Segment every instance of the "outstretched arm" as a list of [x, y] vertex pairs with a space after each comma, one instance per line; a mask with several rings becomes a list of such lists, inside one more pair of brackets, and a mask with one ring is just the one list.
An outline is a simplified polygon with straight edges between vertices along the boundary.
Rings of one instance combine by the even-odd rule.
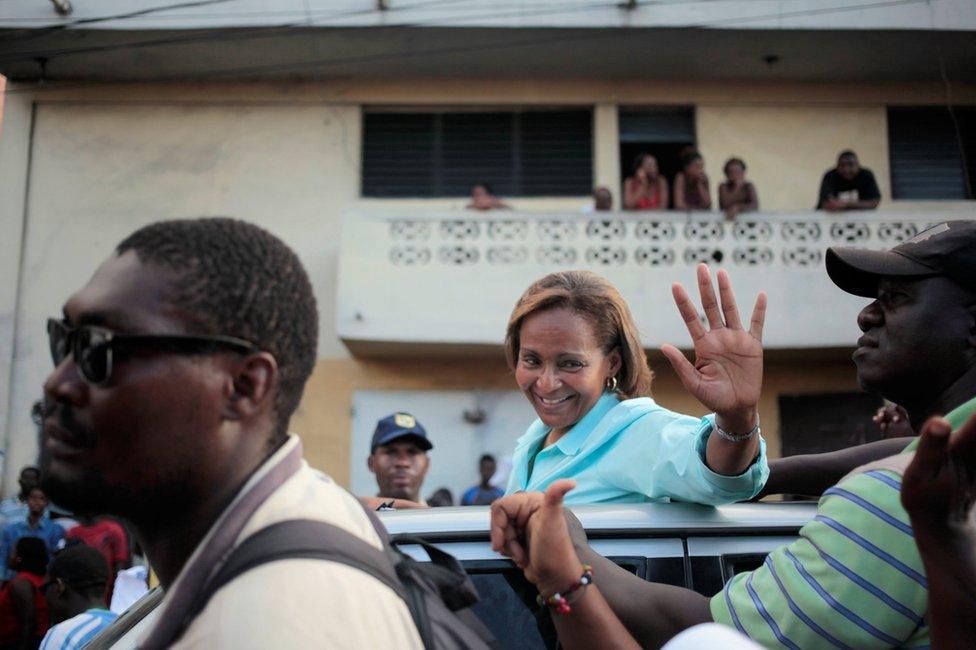
[[[645, 582], [590, 550], [582, 534], [581, 555], [577, 554], [562, 507], [563, 496], [576, 484], [568, 479], [553, 482], [546, 493], [519, 493], [505, 497], [492, 505], [492, 548], [512, 558], [543, 596], [564, 591], [581, 577], [584, 562], [593, 567], [594, 582], [571, 605], [571, 612], [562, 614], [554, 610], [553, 618], [561, 643], [567, 648], [635, 648], [641, 646], [658, 647], [680, 631], [695, 624], [711, 620], [707, 599], [691, 591]], [[618, 610], [624, 622], [617, 615]]]
[[976, 416], [969, 419], [957, 432], [951, 433], [950, 424], [941, 418], [930, 418], [922, 428], [921, 438], [915, 457], [903, 475], [901, 499], [909, 515], [928, 581], [929, 621], [932, 645], [937, 650], [976, 648], [976, 630], [972, 627], [976, 618], [976, 531], [973, 520], [973, 505], [976, 500]]
[[[752, 313], [749, 330], [744, 329], [727, 272], [723, 268], [717, 275], [721, 304], [717, 299], [707, 264], [700, 264], [696, 270], [702, 307], [708, 322], [707, 330], [699, 319], [699, 314], [685, 289], [677, 282], [672, 288], [674, 300], [694, 344], [695, 361], [692, 365], [674, 345], [663, 345], [662, 349], [688, 392], [716, 414], [716, 426], [734, 436], [744, 436], [754, 430], [758, 422], [757, 406], [761, 391], [763, 364], [762, 336], [766, 307], [766, 293], [759, 293]], [[734, 442], [713, 432], [707, 442], [706, 461], [710, 469], [720, 474], [734, 476], [742, 474], [755, 460], [759, 450], [759, 437], [754, 435]]]
[[791, 494], [818, 497], [827, 489], [838, 483], [842, 478], [858, 467], [877, 460], [901, 453], [914, 438], [908, 437], [882, 440], [832, 452], [793, 456], [769, 461], [769, 476], [767, 482], [756, 498], [777, 494]]

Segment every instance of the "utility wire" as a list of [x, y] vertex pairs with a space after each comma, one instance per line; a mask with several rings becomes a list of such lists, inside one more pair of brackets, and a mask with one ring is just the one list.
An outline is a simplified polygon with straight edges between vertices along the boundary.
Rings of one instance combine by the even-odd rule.
[[[533, 38], [529, 40], [483, 44], [460, 47], [390, 52], [335, 59], [331, 58], [226, 69], [207, 74], [189, 75], [185, 73], [157, 76], [146, 79], [81, 81], [73, 83], [53, 84], [40, 87], [7, 89], [7, 94], [17, 94], [48, 89], [52, 90], [96, 85], [176, 81], [196, 81], [226, 77], [247, 76], [303, 70], [312, 67], [327, 67], [354, 63], [371, 62], [396, 59], [478, 52], [543, 43], [550, 44], [600, 38], [619, 38], [624, 35], [641, 35], [640, 31], [634, 30], [629, 32], [625, 29], [593, 29], [568, 35], [561, 35], [548, 39]], [[883, 7], [931, 2], [936, 0], [884, 0], [851, 6], [805, 10], [748, 17], [737, 17], [681, 26], [685, 29], [713, 27], [745, 21], [758, 21], [853, 11]], [[428, 22], [386, 24], [383, 28], [436, 27], [452, 21], [446, 18]], [[617, 3], [601, 3], [597, 5], [586, 5], [554, 12], [550, 6], [544, 13], [573, 13], [577, 11], [599, 9], [617, 5]], [[526, 16], [526, 11], [507, 15], [497, 13], [474, 17], [457, 17], [455, 21]]]
[[[269, 37], [280, 31], [293, 32], [295, 36], [303, 34], [302, 28], [315, 28], [324, 20], [374, 13], [376, 9], [368, 9], [320, 15], [312, 22], [300, 21], [271, 26], [242, 29], [222, 28], [176, 37], [169, 37], [114, 44], [28, 51], [0, 57], [0, 63], [31, 61], [41, 58], [47, 59], [69, 55], [173, 45], [197, 42], [215, 42]], [[828, 13], [834, 13], [924, 2], [928, 0], [884, 0], [879, 2], [850, 6], [806, 10], [749, 17], [737, 17], [684, 26], [682, 28], [705, 28], [744, 22], [759, 21]], [[427, 22], [391, 23], [378, 27], [387, 28], [398, 28], [428, 26], [434, 27], [455, 22], [516, 17], [541, 14], [567, 13], [619, 6], [616, 2], [563, 8], [554, 12], [551, 7], [541, 8], [530, 12], [522, 11], [506, 15], [496, 13], [473, 16], [457, 16]], [[465, 1], [461, 0], [435, 0], [431, 2], [394, 7], [390, 11], [398, 9], [405, 11], [440, 4]], [[709, 2], [724, 2], [730, 0], [682, 0], [682, 2], [654, 2], [660, 6]]]
[[79, 19], [30, 31], [20, 37], [4, 37], [8, 42], [34, 39], [48, 34], [73, 28], [82, 25], [88, 25], [102, 22], [128, 19], [174, 9], [203, 6], [231, 2], [236, 2], [240, 0], [193, 0], [193, 1], [155, 7], [151, 7], [140, 10], [108, 16]]
[[[347, 18], [375, 13], [378, 9], [371, 8], [336, 12], [312, 12], [313, 21], [303, 20], [268, 26], [245, 28], [219, 28], [177, 37], [168, 37], [111, 44], [68, 48], [36, 50], [0, 57], [0, 63], [36, 60], [40, 58], [48, 59], [53, 57], [111, 51], [117, 51], [201, 42], [215, 42], [264, 38], [275, 36], [280, 32], [292, 33], [296, 36], [306, 33], [309, 29], [322, 30], [321, 21]], [[433, 6], [466, 2], [471, 0], [428, 0], [424, 2], [392, 7], [389, 12], [428, 8]], [[383, 25], [382, 27], [399, 27], [399, 25]], [[340, 26], [334, 26], [334, 30], [344, 29]]]

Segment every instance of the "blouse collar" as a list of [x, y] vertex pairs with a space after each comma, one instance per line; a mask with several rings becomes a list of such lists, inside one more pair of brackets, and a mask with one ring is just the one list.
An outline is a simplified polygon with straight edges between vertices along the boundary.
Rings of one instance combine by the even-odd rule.
[[[615, 393], [604, 393], [589, 411], [560, 438], [555, 444], [562, 454], [569, 456], [577, 454], [589, 434], [608, 412], [621, 402]], [[526, 433], [517, 440], [517, 445], [521, 446], [534, 443], [549, 434], [550, 430], [538, 417], [529, 427]]]

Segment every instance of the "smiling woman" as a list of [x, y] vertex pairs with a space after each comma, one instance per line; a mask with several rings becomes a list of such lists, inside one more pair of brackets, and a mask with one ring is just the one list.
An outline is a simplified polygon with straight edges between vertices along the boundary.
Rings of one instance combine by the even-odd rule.
[[761, 334], [765, 310], [765, 294], [759, 295], [749, 331], [742, 328], [727, 273], [718, 272], [721, 309], [706, 265], [698, 268], [698, 283], [710, 330], [706, 330], [685, 290], [679, 285], [673, 286], [674, 299], [694, 341], [697, 362], [693, 365], [674, 346], [662, 348], [688, 390], [716, 414], [700, 418], [673, 413], [650, 399], [652, 376], [630, 309], [617, 290], [606, 279], [585, 270], [553, 273], [533, 283], [518, 301], [509, 321], [504, 348], [518, 385], [539, 416], [517, 443], [507, 492], [545, 490], [555, 479], [574, 478], [579, 485], [566, 498], [574, 503], [631, 502], [666, 499], [718, 504], [751, 498], [764, 485], [768, 471], [756, 407], [762, 378]]

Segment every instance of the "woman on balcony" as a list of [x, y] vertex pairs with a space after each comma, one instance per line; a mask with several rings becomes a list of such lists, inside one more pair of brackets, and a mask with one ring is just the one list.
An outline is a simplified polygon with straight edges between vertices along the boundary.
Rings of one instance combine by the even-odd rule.
[[757, 407], [762, 379], [762, 332], [767, 297], [759, 294], [748, 331], [742, 326], [727, 272], [717, 273], [721, 307], [706, 264], [698, 267], [698, 284], [709, 328], [702, 325], [695, 307], [682, 285], [673, 285], [673, 296], [694, 343], [696, 361], [693, 366], [676, 347], [667, 344], [662, 348], [687, 390], [715, 414], [700, 418], [674, 413], [656, 404], [650, 396], [652, 377], [633, 317], [619, 292], [606, 279], [585, 270], [553, 273], [533, 283], [518, 301], [508, 322], [505, 344], [506, 356], [518, 385], [539, 416], [517, 442], [507, 494], [522, 491], [544, 491], [555, 479], [574, 478], [579, 486], [566, 497], [569, 503], [639, 502], [670, 499], [715, 505], [752, 498], [763, 486], [768, 474], [764, 443], [760, 435]]
[[719, 207], [724, 211], [726, 218], [732, 220], [740, 213], [759, 210], [759, 205], [757, 193], [753, 184], [746, 180], [746, 164], [742, 159], [733, 157], [726, 161], [723, 170], [727, 180], [719, 186]]
[[709, 184], [709, 180], [704, 170], [704, 164], [702, 156], [696, 152], [692, 152], [685, 155], [681, 161], [683, 170], [676, 174], [674, 182], [674, 210], [689, 211], [706, 211], [711, 209], [711, 200]]
[[627, 178], [624, 183], [624, 209], [629, 210], [664, 210], [668, 208], [669, 198], [667, 180], [660, 174], [657, 160], [652, 154], [642, 153], [635, 158], [633, 176]]

